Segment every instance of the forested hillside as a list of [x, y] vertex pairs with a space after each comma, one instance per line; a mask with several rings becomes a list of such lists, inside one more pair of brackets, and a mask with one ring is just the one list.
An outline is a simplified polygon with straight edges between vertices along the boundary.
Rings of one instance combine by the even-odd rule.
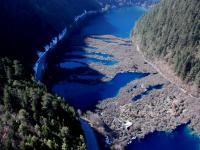
[[42, 50], [44, 45], [48, 44], [51, 39], [56, 36], [66, 27], [74, 21], [74, 17], [81, 14], [86, 10], [94, 10], [99, 9], [99, 4], [94, 0], [41, 0], [0, 0], [0, 19], [1, 17], [0, 26], [1, 43], [0, 45], [0, 57], [8, 56], [15, 59], [20, 59], [23, 63], [32, 67], [33, 63], [36, 59], [36, 50]]
[[57, 150], [62, 149], [62, 150], [75, 149], [79, 150], [85, 149], [85, 146], [80, 125], [75, 112], [73, 108], [67, 105], [62, 98], [57, 97], [47, 92], [46, 87], [39, 85], [31, 79], [27, 78], [24, 74], [22, 65], [17, 61], [11, 61], [5, 58], [0, 60], [0, 127], [0, 149], [3, 150], [19, 149], [22, 150], [31, 150], [35, 149], [40, 150], [53, 149]]
[[187, 82], [194, 83], [200, 87], [200, 0], [162, 0], [155, 8], [148, 13], [138, 22], [133, 34], [133, 39], [137, 41], [141, 49], [148, 57], [153, 58], [155, 57], [164, 58], [168, 63], [172, 65], [176, 74], [180, 76], [183, 80]]

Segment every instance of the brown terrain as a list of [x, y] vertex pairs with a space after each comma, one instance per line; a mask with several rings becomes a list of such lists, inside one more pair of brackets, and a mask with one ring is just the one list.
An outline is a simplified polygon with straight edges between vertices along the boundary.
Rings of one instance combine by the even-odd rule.
[[[140, 79], [132, 81], [122, 88], [116, 97], [107, 99], [103, 101], [99, 102], [95, 111], [88, 111], [83, 117], [98, 131], [108, 137], [112, 142], [113, 149], [123, 149], [132, 139], [139, 138], [144, 138], [144, 136], [155, 131], [171, 131], [179, 125], [190, 122], [189, 126], [198, 134], [200, 134], [200, 108], [198, 107], [200, 104], [200, 99], [186, 92], [185, 87], [180, 80], [176, 77], [168, 66], [161, 61], [156, 62], [147, 60], [143, 55], [135, 41], [133, 43], [127, 39], [122, 39], [108, 35], [103, 36], [92, 36], [84, 40], [90, 46], [96, 47], [98, 52], [113, 55], [113, 60], [117, 60], [119, 63], [112, 66], [96, 65], [95, 63], [90, 65], [90, 67], [105, 75], [104, 81], [113, 79], [117, 73], [128, 72], [137, 72], [150, 73], [150, 75]], [[161, 84], [163, 88], [151, 90], [148, 94], [141, 97], [142, 98], [134, 102], [133, 98], [138, 95], [147, 91], [149, 87], [156, 86]], [[91, 51], [86, 49], [85, 49], [87, 51]]]

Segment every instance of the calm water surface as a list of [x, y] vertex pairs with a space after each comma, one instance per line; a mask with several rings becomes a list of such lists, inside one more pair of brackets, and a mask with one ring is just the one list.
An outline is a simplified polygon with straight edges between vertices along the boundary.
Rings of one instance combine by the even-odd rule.
[[[81, 46], [81, 43], [74, 42], [76, 43], [72, 43], [70, 52], [65, 52], [62, 56], [62, 61], [57, 64], [58, 67], [55, 69], [61, 70], [60, 72], [66, 71], [68, 73], [65, 78], [58, 82], [53, 84], [52, 90], [59, 95], [65, 97], [66, 100], [77, 109], [86, 110], [91, 108], [95, 106], [98, 102], [98, 101], [117, 96], [120, 89], [125, 86], [130, 82], [137, 79], [144, 77], [149, 74], [137, 73], [133, 73], [129, 72], [117, 74], [110, 82], [105, 82], [100, 80], [105, 76], [90, 68], [87, 66], [91, 63], [95, 63], [98, 65], [104, 65], [110, 67], [117, 64], [119, 61], [106, 59], [112, 57], [112, 55], [101, 53], [95, 49], [97, 48], [86, 45]], [[114, 9], [104, 14], [100, 15], [89, 21], [85, 27], [81, 30], [80, 35], [88, 36], [93, 35], [103, 35], [108, 34], [113, 35], [124, 38], [128, 38], [130, 32], [132, 28], [135, 24], [138, 19], [146, 12], [145, 9], [138, 7], [130, 7], [126, 8]], [[85, 52], [83, 49], [86, 48], [92, 48], [92, 52]], [[110, 42], [108, 38], [95, 37], [105, 41]], [[93, 57], [98, 56], [102, 57], [102, 59], [98, 58]]]
[[126, 150], [200, 150], [200, 139], [196, 135], [192, 134], [192, 131], [186, 126], [188, 125], [182, 125], [178, 127], [177, 128], [177, 129], [170, 133], [162, 132], [155, 132], [146, 136], [144, 139], [140, 140], [137, 139], [133, 141], [130, 145], [127, 146]]
[[[114, 79], [108, 82], [101, 82], [101, 79], [105, 76], [90, 68], [84, 70], [84, 66], [86, 68], [88, 63], [97, 63], [100, 65], [107, 65], [108, 67], [111, 65], [115, 65], [116, 61], [104, 61], [92, 58], [93, 57], [84, 57], [81, 61], [80, 57], [74, 58], [70, 61], [69, 57], [67, 57], [71, 53], [67, 53], [66, 58], [66, 62], [61, 62], [56, 66], [60, 66], [56, 69], [67, 69], [63, 71], [71, 72], [66, 75], [71, 77], [67, 79], [63, 79], [52, 86], [54, 92], [61, 96], [65, 97], [68, 102], [76, 108], [86, 110], [96, 105], [97, 101], [103, 99], [117, 96], [119, 90], [127, 84], [132, 81], [146, 76], [145, 74], [135, 73], [121, 73], [116, 75]], [[85, 36], [94, 35], [102, 35], [109, 34], [123, 38], [128, 38], [131, 30], [134, 26], [138, 19], [143, 16], [146, 10], [139, 7], [130, 7], [128, 8], [123, 8], [112, 10], [102, 15], [98, 16], [94, 19], [88, 22], [87, 26], [83, 28], [82, 32], [80, 34]], [[127, 150], [199, 150], [199, 138], [191, 134], [191, 131], [184, 125], [179, 127], [174, 131], [172, 133], [158, 132], [153, 133], [147, 136], [142, 140], [134, 140], [131, 144], [126, 147]], [[99, 149], [94, 133], [87, 123], [81, 120], [82, 127], [84, 128], [84, 133], [86, 137], [87, 149], [92, 150]], [[150, 87], [146, 92], [132, 99], [134, 100], [138, 100], [147, 95], [149, 91], [161, 88], [160, 86], [158, 87]], [[95, 52], [89, 55], [95, 55], [105, 57], [112, 57], [112, 56]], [[72, 51], [77, 55], [85, 56], [87, 53], [78, 51], [80, 52]], [[83, 48], [87, 47], [91, 49], [95, 50], [96, 48], [91, 47], [83, 45]], [[77, 49], [76, 45], [72, 45], [71, 47]], [[109, 39], [102, 39], [108, 42], [109, 42]], [[80, 72], [76, 70], [81, 70], [78, 68], [83, 68]], [[96, 82], [99, 80], [100, 82]]]
[[131, 29], [135, 26], [135, 24], [141, 16], [143, 16], [146, 11], [146, 10], [140, 7], [130, 7], [126, 8], [122, 8], [113, 10], [108, 12], [103, 15], [96, 18], [90, 21], [89, 22], [87, 26], [87, 27], [84, 28], [82, 34], [85, 35], [105, 35], [110, 34], [108, 35], [113, 35], [124, 38], [128, 38], [130, 34]]

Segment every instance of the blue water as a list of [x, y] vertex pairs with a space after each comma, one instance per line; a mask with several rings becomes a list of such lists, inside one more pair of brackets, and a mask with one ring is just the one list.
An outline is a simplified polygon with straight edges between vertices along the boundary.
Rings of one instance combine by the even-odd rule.
[[133, 98], [133, 101], [137, 101], [141, 99], [142, 97], [143, 99], [143, 96], [150, 94], [148, 93], [154, 90], [157, 90], [162, 89], [163, 85], [156, 85], [154, 86], [150, 86], [142, 93], [138, 95]]
[[91, 81], [100, 79], [102, 77], [99, 75], [100, 76], [96, 75], [77, 75], [76, 77], [79, 79]]
[[84, 35], [107, 35], [105, 34], [114, 35], [120, 37], [125, 38], [129, 37], [131, 29], [133, 28], [136, 22], [146, 11], [146, 10], [140, 7], [130, 7], [126, 8], [122, 8], [116, 9], [106, 13], [103, 15], [99, 16], [92, 20], [88, 23], [87, 27], [85, 27], [82, 33]]
[[67, 56], [74, 55], [81, 55], [81, 56], [85, 55], [98, 56], [105, 58], [112, 58], [113, 56], [109, 54], [94, 52], [87, 52], [79, 51], [75, 51], [77, 52], [66, 53]]
[[171, 133], [161, 132], [155, 132], [146, 136], [144, 139], [140, 140], [137, 139], [132, 142], [131, 144], [126, 147], [126, 150], [200, 150], [200, 141], [199, 137], [191, 133], [193, 132], [186, 126], [188, 125], [182, 125], [178, 127]]
[[107, 98], [111, 98], [117, 96], [119, 92], [119, 90], [130, 82], [134, 80], [142, 78], [150, 74], [146, 73], [132, 73], [128, 72], [126, 73], [120, 73], [116, 75], [113, 79], [113, 80], [106, 82], [102, 82], [93, 84], [92, 80], [86, 81], [87, 82], [82, 82], [77, 78], [75, 78], [69, 82], [62, 82], [59, 84], [54, 85], [53, 90], [56, 93], [61, 96], [65, 97], [66, 100], [77, 109], [80, 109], [84, 111], [94, 107], [98, 102]]
[[59, 64], [60, 68], [73, 69], [83, 67], [87, 66], [86, 65], [86, 64], [78, 62], [72, 61], [66, 61], [68, 62], [61, 63]]
[[81, 119], [80, 121], [82, 129], [83, 129], [84, 133], [85, 139], [87, 150], [99, 150], [99, 147], [96, 139], [95, 134], [93, 130], [87, 122]]
[[[120, 89], [130, 82], [137, 79], [142, 78], [148, 74], [136, 73], [125, 73], [117, 74], [113, 80], [106, 82], [100, 81], [103, 75], [94, 70], [88, 67], [86, 71], [81, 70], [81, 74], [77, 74], [70, 76], [70, 80], [63, 79], [57, 83], [54, 83], [53, 87], [53, 91], [59, 95], [65, 97], [68, 103], [69, 103], [77, 109], [87, 110], [94, 107], [98, 102], [98, 101], [114, 97], [118, 95]], [[136, 21], [147, 11], [139, 7], [130, 7], [128, 8], [123, 8], [112, 10], [102, 15], [97, 16], [96, 18], [88, 22], [87, 26], [83, 28], [83, 32], [79, 33], [85, 36], [96, 35], [104, 35], [109, 34], [120, 37], [124, 38], [128, 38], [131, 30], [134, 26]], [[147, 136], [142, 140], [134, 140], [131, 144], [127, 146], [126, 150], [199, 150], [199, 141], [198, 137], [192, 135], [190, 130], [185, 126], [179, 126], [175, 131], [171, 133], [159, 132], [155, 132]], [[83, 127], [86, 139], [87, 148], [93, 150], [98, 149], [98, 144], [96, 140], [93, 132], [89, 125], [85, 122], [81, 121], [82, 127]], [[87, 61], [84, 60], [83, 62], [79, 59], [77, 63], [63, 64], [63, 67], [70, 73], [74, 69], [81, 68], [83, 63], [87, 63], [94, 62], [99, 63], [99, 65], [103, 65], [107, 64], [101, 61], [88, 58], [83, 54], [86, 57]], [[92, 51], [96, 52], [97, 48], [95, 47], [84, 45], [85, 46], [75, 45], [71, 44], [71, 51], [79, 51], [85, 49], [94, 50]], [[147, 91], [138, 96], [132, 99], [138, 100], [147, 94], [152, 90], [158, 89], [150, 87]], [[102, 38], [106, 42], [110, 42], [109, 38]], [[94, 76], [88, 73], [91, 72], [98, 75]], [[93, 54], [98, 55], [103, 57], [107, 57], [107, 55], [104, 56], [100, 54]], [[54, 71], [51, 72], [54, 74]]]
[[66, 61], [71, 60], [69, 61], [74, 61], [84, 63], [90, 64], [91, 63], [97, 63], [97, 64], [110, 66], [114, 65], [118, 63], [118, 61], [112, 60], [99, 59], [90, 57], [86, 57], [84, 58], [76, 58], [66, 59]]

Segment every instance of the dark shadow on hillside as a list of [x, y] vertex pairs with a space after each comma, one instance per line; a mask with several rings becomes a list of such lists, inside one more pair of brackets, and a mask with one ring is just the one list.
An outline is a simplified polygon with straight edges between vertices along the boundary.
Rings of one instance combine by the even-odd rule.
[[[98, 17], [92, 19], [84, 22], [84, 28], [79, 28], [81, 29], [75, 30], [77, 31], [73, 33], [77, 34], [78, 32], [78, 37], [82, 36], [83, 37], [93, 35], [115, 35], [115, 33], [116, 33], [118, 29], [110, 23], [104, 15], [98, 15]], [[107, 40], [107, 38], [103, 39], [106, 40]]]

